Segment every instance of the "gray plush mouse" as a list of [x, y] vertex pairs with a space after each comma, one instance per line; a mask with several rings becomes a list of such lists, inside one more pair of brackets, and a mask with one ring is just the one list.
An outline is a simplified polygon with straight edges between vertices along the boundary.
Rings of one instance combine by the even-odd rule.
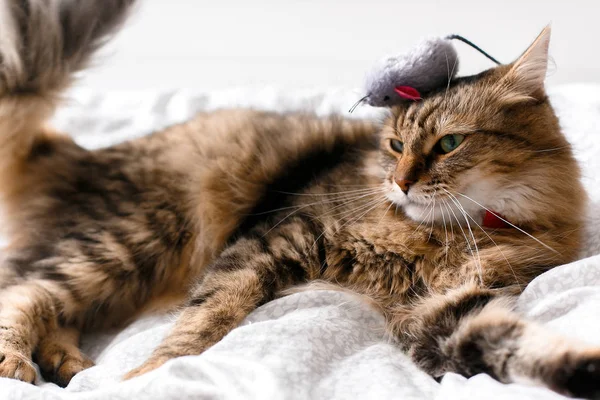
[[451, 41], [456, 39], [466, 43], [480, 52], [494, 62], [500, 64], [499, 62], [468, 40], [458, 35], [451, 35], [443, 38], [430, 38], [423, 41], [409, 52], [399, 56], [386, 58], [377, 63], [366, 76], [365, 85], [365, 96], [356, 103], [350, 110], [351, 113], [362, 101], [374, 107], [389, 107], [403, 102], [420, 100], [422, 95], [441, 87], [447, 86], [456, 75], [458, 71], [458, 55]]

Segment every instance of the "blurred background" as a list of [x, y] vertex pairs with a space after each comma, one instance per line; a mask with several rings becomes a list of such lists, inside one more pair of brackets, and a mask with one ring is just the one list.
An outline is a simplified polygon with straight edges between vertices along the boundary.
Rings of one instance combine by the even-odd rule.
[[[548, 83], [600, 82], [600, 56], [597, 42], [600, 38], [600, 0], [505, 0], [501, 1], [463, 0], [445, 1], [437, 0], [360, 0], [141, 0], [138, 11], [114, 42], [104, 49], [97, 66], [85, 74], [79, 85], [102, 90], [123, 90], [185, 88], [197, 90], [214, 90], [235, 87], [262, 87], [269, 85], [279, 88], [360, 88], [366, 70], [380, 57], [404, 52], [425, 36], [458, 33], [470, 39], [502, 62], [509, 62], [520, 54], [546, 24], [551, 23], [553, 30], [551, 53], [555, 63], [549, 72]], [[480, 71], [492, 65], [487, 59], [465, 45], [456, 42], [462, 63], [459, 74], [468, 74]]]

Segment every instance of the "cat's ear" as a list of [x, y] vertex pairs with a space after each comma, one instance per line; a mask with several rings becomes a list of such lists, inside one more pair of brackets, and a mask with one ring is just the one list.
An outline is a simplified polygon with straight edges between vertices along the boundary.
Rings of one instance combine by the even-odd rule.
[[504, 77], [505, 83], [508, 83], [511, 90], [522, 96], [537, 97], [544, 94], [544, 82], [548, 67], [548, 54], [551, 32], [549, 24], [542, 31], [535, 40], [519, 58], [509, 66], [510, 68]]

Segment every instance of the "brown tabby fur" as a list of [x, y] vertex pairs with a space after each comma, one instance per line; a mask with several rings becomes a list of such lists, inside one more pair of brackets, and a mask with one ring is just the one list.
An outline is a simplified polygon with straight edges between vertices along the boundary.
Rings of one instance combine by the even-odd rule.
[[[553, 266], [575, 260], [579, 250], [585, 195], [579, 181], [579, 170], [543, 90], [549, 31], [545, 30], [520, 60], [456, 82], [420, 101], [396, 108], [382, 127], [368, 122], [237, 110], [201, 114], [190, 121], [146, 137], [101, 150], [89, 151], [43, 125], [57, 104], [56, 97], [97, 46], [121, 20], [132, 1], [83, 1], [56, 10], [43, 1], [12, 2], [2, 15], [9, 38], [24, 45], [2, 43], [0, 118], [0, 187], [6, 233], [11, 240], [0, 265], [0, 375], [33, 382], [32, 354], [47, 378], [66, 386], [73, 375], [93, 364], [76, 348], [80, 332], [121, 325], [161, 296], [189, 296], [173, 330], [145, 364], [127, 375], [128, 379], [155, 369], [173, 357], [202, 353], [240, 323], [254, 309], [296, 285], [321, 280], [368, 297], [386, 316], [391, 334], [419, 366], [437, 378], [450, 370], [469, 376], [484, 372], [504, 382], [534, 381], [569, 395], [598, 396], [600, 388], [600, 351], [556, 336], [513, 313], [509, 300], [533, 278]], [[445, 190], [458, 196], [469, 180], [495, 182], [500, 213], [521, 229], [490, 229], [471, 223], [452, 214], [452, 200]], [[419, 180], [411, 189], [414, 201], [437, 211], [420, 219], [390, 202], [394, 178], [403, 174]], [[466, 134], [465, 142], [451, 154], [434, 154], [432, 149], [442, 136], [455, 133]], [[61, 43], [39, 62], [36, 55], [48, 36]], [[31, 27], [42, 15], [56, 23], [43, 35]], [[390, 137], [404, 141], [402, 155], [390, 149]]]

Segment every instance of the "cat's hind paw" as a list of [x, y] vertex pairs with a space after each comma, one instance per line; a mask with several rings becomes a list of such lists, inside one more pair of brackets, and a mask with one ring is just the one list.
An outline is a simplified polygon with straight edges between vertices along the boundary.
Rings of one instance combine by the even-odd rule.
[[32, 361], [27, 357], [13, 350], [4, 349], [0, 349], [0, 377], [15, 379], [30, 383], [34, 383], [37, 373]]
[[74, 376], [78, 373], [90, 367], [94, 366], [94, 362], [86, 356], [75, 346], [67, 344], [63, 344], [54, 341], [50, 343], [42, 342], [36, 354], [36, 361], [41, 369], [42, 375], [45, 379], [56, 384], [61, 387], [66, 387]]

